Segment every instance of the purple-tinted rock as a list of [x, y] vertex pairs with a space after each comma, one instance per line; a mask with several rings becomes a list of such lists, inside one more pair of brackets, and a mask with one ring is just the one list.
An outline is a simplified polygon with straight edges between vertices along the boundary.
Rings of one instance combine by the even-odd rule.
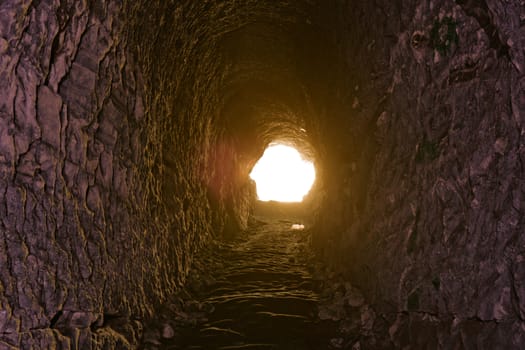
[[37, 118], [42, 134], [42, 140], [58, 150], [60, 146], [61, 124], [60, 113], [62, 105], [62, 99], [59, 95], [55, 93], [47, 86], [41, 86], [38, 90], [38, 97]]

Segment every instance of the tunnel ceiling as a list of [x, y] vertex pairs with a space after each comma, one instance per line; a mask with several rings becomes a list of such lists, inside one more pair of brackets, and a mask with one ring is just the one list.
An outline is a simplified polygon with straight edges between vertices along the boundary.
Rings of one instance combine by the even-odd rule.
[[[180, 46], [181, 53], [177, 53], [177, 59], [186, 62], [186, 70], [194, 72], [194, 64], [206, 66], [199, 79], [220, 79], [214, 108], [226, 128], [237, 137], [241, 149], [248, 153], [250, 158], [261, 154], [263, 146], [276, 139], [292, 142], [312, 158], [316, 129], [315, 119], [322, 118], [315, 113], [323, 113], [312, 105], [311, 94], [318, 92], [312, 89], [325, 89], [328, 95], [340, 81], [336, 74], [342, 69], [334, 59], [336, 52], [324, 15], [330, 15], [330, 9], [314, 2], [249, 2], [239, 3], [173, 3], [157, 13], [161, 18], [157, 46], [166, 47], [166, 42], [174, 42], [176, 48]], [[185, 41], [179, 30], [173, 31], [182, 20], [188, 37]], [[177, 65], [168, 53], [164, 66]], [[149, 27], [150, 23], [141, 23], [140, 28]]]
[[[246, 2], [163, 3], [149, 11], [150, 17], [130, 17], [135, 27], [131, 34], [138, 34], [137, 47], [148, 54], [141, 57], [163, 63], [153, 67], [145, 60], [154, 77], [162, 76], [176, 86], [170, 86], [179, 104], [190, 105], [200, 110], [187, 113], [205, 113], [212, 117], [213, 125], [223, 130], [220, 134], [236, 152], [236, 169], [228, 170], [243, 182], [268, 143], [275, 141], [285, 142], [299, 149], [306, 157], [316, 161], [319, 169], [323, 168], [322, 162], [337, 145], [320, 142], [322, 127], [338, 132], [338, 128], [320, 120], [336, 119], [350, 108], [339, 92], [346, 81], [342, 74], [346, 69], [346, 62], [340, 57], [333, 33], [334, 6], [312, 2]], [[167, 136], [163, 150], [173, 149], [176, 138]], [[147, 11], [137, 6], [132, 6], [131, 12]], [[322, 184], [323, 174], [320, 169], [317, 182]], [[172, 128], [170, 121], [166, 119], [166, 129]], [[143, 31], [154, 26], [157, 32]], [[177, 118], [187, 111], [179, 112], [173, 116]], [[149, 34], [150, 40], [143, 41]], [[169, 51], [174, 49], [176, 56]]]
[[[305, 3], [296, 3], [291, 6], [290, 19], [274, 18], [263, 10], [248, 22], [225, 34], [220, 39], [220, 53], [225, 57], [229, 70], [225, 82], [223, 94], [224, 103], [222, 115], [228, 128], [236, 133], [240, 145], [239, 149], [254, 154], [261, 154], [261, 146], [276, 140], [291, 143], [302, 151], [308, 157], [315, 158], [310, 135], [315, 133], [312, 120], [316, 118], [314, 109], [309, 100], [309, 85], [313, 76], [320, 72], [325, 80], [332, 74], [330, 66], [334, 63], [329, 52], [335, 48], [330, 46], [328, 32], [323, 36], [318, 33], [321, 29], [312, 24], [310, 12], [315, 8]], [[318, 85], [328, 81], [317, 81]], [[319, 51], [325, 53], [319, 58]]]

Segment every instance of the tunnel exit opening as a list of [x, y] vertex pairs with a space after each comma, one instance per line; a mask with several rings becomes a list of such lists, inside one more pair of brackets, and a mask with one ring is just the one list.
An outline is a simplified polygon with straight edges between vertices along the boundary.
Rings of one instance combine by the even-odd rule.
[[250, 176], [256, 183], [257, 196], [260, 201], [293, 202], [302, 202], [304, 198], [309, 192], [315, 181], [316, 174], [314, 164], [303, 156], [298, 150], [291, 146], [278, 142], [274, 142], [268, 146], [261, 157], [251, 171]]

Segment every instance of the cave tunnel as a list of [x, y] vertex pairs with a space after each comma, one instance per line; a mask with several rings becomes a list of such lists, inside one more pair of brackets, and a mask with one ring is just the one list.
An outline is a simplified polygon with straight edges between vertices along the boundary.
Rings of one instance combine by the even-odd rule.
[[[523, 349], [525, 345], [525, 231], [523, 218], [525, 198], [525, 3], [521, 0], [395, 0], [280, 0], [140, 0], [1, 0], [0, 11], [0, 349]], [[292, 205], [258, 202], [250, 172], [267, 147], [275, 141], [291, 145], [316, 164], [316, 183], [303, 202]], [[288, 290], [285, 298], [273, 283], [272, 309], [260, 310], [260, 286], [246, 279], [255, 277], [268, 284], [272, 278]], [[229, 299], [215, 294], [205, 301], [195, 295], [216, 293], [231, 276], [237, 277]], [[244, 295], [242, 314], [229, 310], [231, 300]], [[241, 261], [252, 264], [250, 273], [239, 272]], [[269, 260], [256, 260], [269, 248]], [[277, 212], [280, 219], [267, 219]]]

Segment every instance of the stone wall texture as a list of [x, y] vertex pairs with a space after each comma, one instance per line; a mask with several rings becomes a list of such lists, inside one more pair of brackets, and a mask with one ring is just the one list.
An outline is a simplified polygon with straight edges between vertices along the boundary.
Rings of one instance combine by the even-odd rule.
[[518, 1], [411, 1], [358, 4], [352, 1], [340, 1], [342, 22], [353, 24], [335, 31], [342, 53], [350, 62], [349, 77], [355, 85], [347, 98], [354, 105], [345, 133], [361, 135], [341, 144], [339, 173], [327, 195], [319, 226], [318, 244], [331, 256], [336, 267], [343, 266], [350, 279], [363, 289], [374, 305], [394, 346], [401, 348], [478, 348], [519, 349], [525, 342], [523, 269], [524, 239], [524, 159], [525, 3]]
[[0, 349], [62, 349], [136, 348], [144, 321], [171, 295], [183, 286], [195, 256], [212, 239], [246, 227], [255, 193], [247, 174], [268, 143], [276, 139], [293, 144], [314, 160], [318, 169], [318, 181], [309, 201], [315, 226], [312, 243], [337, 272], [362, 289], [378, 316], [374, 332], [396, 348], [491, 348], [513, 349], [525, 343], [524, 157], [525, 107], [525, 4], [523, 0], [291, 1], [249, 0], [214, 1], [48, 0], [4, 0], [0, 2]]

